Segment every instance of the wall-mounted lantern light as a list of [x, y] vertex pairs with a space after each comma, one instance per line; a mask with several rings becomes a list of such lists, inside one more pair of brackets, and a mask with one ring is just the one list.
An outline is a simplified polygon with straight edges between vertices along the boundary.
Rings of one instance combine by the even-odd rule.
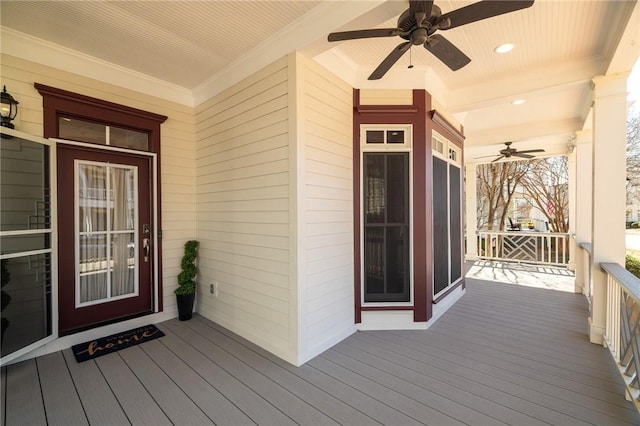
[[6, 86], [3, 86], [3, 90], [0, 94], [0, 111], [1, 119], [0, 126], [9, 128], [13, 129], [15, 128], [11, 121], [15, 119], [18, 111], [18, 106], [19, 102], [12, 97], [6, 90]]

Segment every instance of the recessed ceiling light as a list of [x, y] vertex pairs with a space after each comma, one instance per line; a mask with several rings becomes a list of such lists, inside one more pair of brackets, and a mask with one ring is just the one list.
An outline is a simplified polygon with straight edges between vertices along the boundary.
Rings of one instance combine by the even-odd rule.
[[495, 48], [494, 51], [497, 53], [505, 53], [509, 52], [514, 48], [514, 44], [510, 43], [504, 43]]
[[511, 102], [514, 105], [521, 105], [525, 103], [527, 101], [523, 99], [517, 99]]

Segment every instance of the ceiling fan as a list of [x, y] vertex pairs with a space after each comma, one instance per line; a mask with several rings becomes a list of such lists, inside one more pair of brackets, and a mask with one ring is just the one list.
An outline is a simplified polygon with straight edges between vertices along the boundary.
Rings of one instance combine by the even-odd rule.
[[[506, 148], [499, 151], [499, 156], [490, 162], [495, 162], [500, 160], [503, 158], [510, 158], [514, 156], [517, 157], [529, 159], [536, 157], [529, 154], [536, 153], [545, 152], [545, 149], [535, 149], [519, 151], [515, 148], [511, 148], [511, 144], [514, 142], [505, 142]], [[481, 157], [476, 158], [482, 158], [491, 157], [493, 156], [485, 156]]]
[[399, 59], [402, 55], [414, 45], [421, 45], [439, 59], [453, 71], [460, 69], [469, 63], [470, 59], [454, 45], [441, 35], [434, 33], [438, 30], [446, 30], [503, 14], [512, 12], [532, 6], [534, 0], [521, 1], [517, 0], [488, 0], [477, 2], [444, 14], [438, 6], [433, 4], [433, 0], [410, 0], [408, 9], [399, 16], [397, 28], [356, 30], [331, 33], [328, 37], [328, 42], [377, 37], [390, 37], [399, 36], [407, 41], [399, 44], [380, 64], [367, 79], [376, 80], [382, 78], [385, 74]]

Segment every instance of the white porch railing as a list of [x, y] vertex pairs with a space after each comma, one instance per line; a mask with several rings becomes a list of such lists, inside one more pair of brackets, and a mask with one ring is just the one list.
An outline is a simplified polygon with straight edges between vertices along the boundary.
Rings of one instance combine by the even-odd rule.
[[617, 364], [627, 387], [627, 396], [640, 411], [640, 387], [639, 383], [640, 365], [640, 280], [623, 267], [616, 263], [600, 263], [601, 268], [607, 273], [607, 301], [605, 334], [604, 338], [605, 342]]
[[477, 251], [479, 259], [514, 261], [541, 264], [562, 266], [569, 263], [569, 233], [553, 233], [518, 231], [477, 231]]
[[582, 270], [583, 283], [581, 283], [583, 287], [583, 293], [588, 300], [591, 307], [591, 303], [593, 291], [593, 283], [591, 279], [591, 255], [592, 249], [590, 243], [578, 243], [578, 247], [581, 249], [578, 255], [583, 257], [580, 263]]

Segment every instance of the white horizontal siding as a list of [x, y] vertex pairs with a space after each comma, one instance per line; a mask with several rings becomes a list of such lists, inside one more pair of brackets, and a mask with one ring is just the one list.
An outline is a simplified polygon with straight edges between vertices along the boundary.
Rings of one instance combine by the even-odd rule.
[[[2, 83], [7, 86], [7, 90], [19, 101], [19, 120], [16, 126], [18, 130], [38, 136], [43, 135], [43, 117], [42, 98], [33, 86], [35, 82], [155, 113], [168, 116], [167, 121], [161, 125], [161, 180], [163, 248], [162, 260], [163, 290], [163, 302], [165, 313], [171, 316], [176, 315], [174, 291], [184, 242], [195, 237], [196, 232], [195, 169], [195, 116], [193, 108], [118, 87], [112, 85], [3, 54], [1, 65]], [[59, 206], [59, 214], [70, 214], [63, 206]]]
[[304, 140], [303, 193], [297, 195], [303, 198], [303, 211], [299, 213], [303, 231], [299, 238], [303, 247], [301, 255], [303, 261], [301, 282], [300, 321], [301, 332], [300, 357], [303, 362], [328, 348], [354, 331], [353, 226], [352, 88], [314, 62], [300, 58], [301, 76], [299, 89], [301, 93], [300, 119]]
[[[197, 234], [200, 241], [200, 297], [198, 308], [200, 313], [291, 362], [295, 362], [296, 342], [292, 337], [291, 299], [290, 260], [290, 198], [289, 115], [288, 103], [289, 91], [287, 58], [283, 58], [197, 107], [196, 118]], [[217, 284], [217, 295], [209, 294], [209, 283]]]

